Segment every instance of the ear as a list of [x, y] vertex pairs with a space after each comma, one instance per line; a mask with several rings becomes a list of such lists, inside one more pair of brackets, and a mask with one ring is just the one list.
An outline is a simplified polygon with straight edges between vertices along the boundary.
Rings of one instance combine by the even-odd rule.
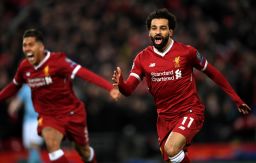
[[44, 44], [41, 43], [40, 50], [43, 51], [44, 51], [45, 47], [44, 48]]
[[173, 36], [174, 32], [173, 28], [172, 30], [171, 28], [169, 31], [171, 38]]
[[151, 36], [150, 31], [149, 29], [148, 34], [149, 38]]

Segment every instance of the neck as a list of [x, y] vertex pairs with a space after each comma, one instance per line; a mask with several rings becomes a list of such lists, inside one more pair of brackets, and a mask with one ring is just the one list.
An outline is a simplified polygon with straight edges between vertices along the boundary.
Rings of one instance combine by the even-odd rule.
[[46, 56], [46, 52], [44, 50], [43, 52], [39, 54], [38, 58], [38, 62], [35, 64], [34, 65], [34, 66], [38, 66], [42, 61], [42, 59], [43, 61]]

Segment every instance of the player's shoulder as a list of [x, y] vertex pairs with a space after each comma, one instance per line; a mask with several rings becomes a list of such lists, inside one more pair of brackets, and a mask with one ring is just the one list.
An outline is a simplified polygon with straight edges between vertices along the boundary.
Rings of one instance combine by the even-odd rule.
[[66, 53], [62, 52], [51, 52], [51, 58], [56, 59], [61, 59], [66, 58], [67, 54], [66, 56]]
[[197, 49], [191, 45], [180, 42], [174, 41], [174, 48], [184, 52], [187, 53], [191, 53], [189, 54], [193, 53], [196, 53], [197, 51]]
[[67, 57], [66, 53], [62, 52], [51, 52], [50, 55], [50, 62], [53, 63], [54, 61], [54, 65], [56, 63], [63, 63], [63, 60], [64, 62], [67, 58]]
[[180, 42], [174, 41], [174, 46], [176, 46], [178, 48], [189, 50], [196, 50], [196, 48], [191, 45]]
[[26, 60], [25, 58], [21, 60], [19, 65], [18, 69], [25, 69], [31, 67], [32, 67], [32, 66], [27, 59]]
[[147, 56], [149, 55], [147, 54], [153, 53], [153, 46], [147, 46], [147, 47], [140, 51], [137, 55], [138, 56], [142, 57], [146, 55]]

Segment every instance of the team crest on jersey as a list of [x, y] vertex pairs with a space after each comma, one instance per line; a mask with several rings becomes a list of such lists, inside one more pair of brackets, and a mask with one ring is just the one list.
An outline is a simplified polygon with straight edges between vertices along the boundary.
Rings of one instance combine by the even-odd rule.
[[47, 65], [43, 70], [43, 71], [45, 75], [45, 76], [49, 76], [49, 66]]
[[44, 69], [43, 71], [45, 75], [45, 81], [47, 85], [51, 84], [52, 83], [52, 79], [49, 74], [49, 66], [47, 65]]
[[180, 56], [177, 57], [176, 56], [173, 62], [174, 62], [174, 64], [175, 68], [179, 68], [180, 66]]

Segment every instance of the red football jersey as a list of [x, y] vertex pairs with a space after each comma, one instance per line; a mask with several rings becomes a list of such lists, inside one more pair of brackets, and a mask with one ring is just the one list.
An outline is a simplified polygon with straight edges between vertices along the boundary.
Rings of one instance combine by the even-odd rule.
[[204, 110], [204, 106], [201, 102], [198, 96], [196, 86], [195, 79], [193, 73], [193, 67], [202, 71], [206, 69], [207, 65], [207, 61], [204, 57], [200, 55], [198, 51], [194, 48], [175, 41], [163, 52], [160, 52], [152, 46], [147, 47], [136, 56], [134, 60], [130, 75], [135, 77], [139, 80], [141, 80], [145, 77], [150, 92], [154, 98], [155, 103], [157, 107], [158, 116], [168, 118], [172, 118], [177, 115], [190, 110], [194, 112], [198, 112], [202, 113]]
[[38, 66], [33, 66], [25, 59], [21, 62], [18, 68], [13, 81], [16, 85], [26, 83], [31, 87], [32, 93], [32, 98], [35, 109], [39, 114], [46, 115], [61, 115], [66, 114], [72, 112], [80, 112], [83, 110], [76, 110], [80, 109], [83, 104], [75, 95], [72, 89], [72, 85], [71, 81], [75, 76], [77, 72], [81, 67], [81, 66], [77, 64], [66, 58], [66, 55], [63, 53], [59, 53], [47, 52], [46, 57], [42, 60]]

